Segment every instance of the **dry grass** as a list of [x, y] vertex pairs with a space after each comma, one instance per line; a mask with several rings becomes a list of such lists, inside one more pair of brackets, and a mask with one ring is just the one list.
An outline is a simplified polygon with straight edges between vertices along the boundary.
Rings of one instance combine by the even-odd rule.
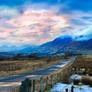
[[90, 85], [92, 88], [92, 78], [84, 76], [83, 78], [82, 76], [82, 83], [86, 85]]
[[[75, 73], [79, 74], [86, 75], [84, 74], [92, 75], [92, 55], [80, 55], [82, 56], [78, 56], [74, 63], [73, 67], [75, 68], [77, 72]], [[90, 85], [92, 88], [92, 78], [85, 76], [84, 75], [81, 82], [86, 85]], [[80, 81], [78, 80], [74, 80], [75, 83], [78, 83]], [[83, 73], [81, 69], [85, 69], [85, 70]]]
[[92, 55], [85, 55], [81, 56], [78, 56], [74, 63], [74, 66], [72, 67], [77, 68], [77, 71], [82, 71], [79, 69], [85, 68], [85, 70], [84, 74], [87, 74], [92, 75]]
[[[49, 88], [50, 88], [56, 83], [59, 81], [59, 82], [62, 81], [65, 83], [65, 82], [68, 83], [70, 82], [68, 80], [72, 72], [71, 71], [71, 65], [74, 63], [72, 62], [67, 65], [62, 69], [58, 71], [53, 74], [48, 75], [48, 92], [49, 92]], [[43, 79], [43, 88], [45, 91], [46, 87], [46, 82], [47, 76], [45, 76], [41, 79]], [[37, 79], [36, 82], [36, 90], [38, 90], [40, 89], [40, 79]], [[54, 59], [55, 60], [54, 63], [59, 62], [59, 60], [61, 61], [61, 59], [57, 59], [56, 60]], [[53, 82], [52, 86], [51, 84], [51, 77], [53, 81]], [[14, 92], [18, 92], [16, 91], [11, 91]], [[44, 90], [43, 92], [45, 92]], [[61, 72], [62, 72], [62, 73], [61, 74]], [[37, 92], [38, 92], [39, 91], [37, 91]]]
[[80, 82], [80, 80], [78, 79], [74, 79], [73, 82], [74, 85], [78, 85]]
[[0, 76], [6, 76], [10, 75], [23, 73], [28, 72], [32, 72], [30, 71], [41, 69], [39, 68], [44, 68], [57, 63], [61, 61], [62, 59], [63, 58], [58, 58], [55, 57], [51, 58], [42, 58], [34, 60], [27, 60], [13, 61], [6, 61], [2, 62], [4, 61], [0, 62], [0, 66], [4, 66], [2, 67], [0, 67], [1, 68], [0, 71]]

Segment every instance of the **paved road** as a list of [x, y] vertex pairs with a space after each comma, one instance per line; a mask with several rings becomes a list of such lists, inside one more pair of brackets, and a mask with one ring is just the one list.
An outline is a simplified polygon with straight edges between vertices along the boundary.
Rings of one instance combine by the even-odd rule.
[[66, 65], [72, 61], [76, 59], [76, 56], [72, 58], [71, 59], [62, 61], [57, 64], [50, 66], [49, 67], [38, 70], [35, 71], [22, 74], [15, 75], [11, 76], [5, 77], [0, 78], [0, 92], [10, 92], [8, 90], [10, 89], [11, 91], [11, 89], [16, 87], [20, 85], [21, 83], [21, 81], [25, 80], [27, 78], [32, 79], [36, 79], [45, 75], [48, 75], [57, 71], [61, 69]]

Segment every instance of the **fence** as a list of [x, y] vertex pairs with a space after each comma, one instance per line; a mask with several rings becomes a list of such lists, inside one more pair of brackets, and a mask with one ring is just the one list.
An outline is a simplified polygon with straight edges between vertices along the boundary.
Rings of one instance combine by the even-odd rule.
[[[15, 88], [8, 92], [46, 92], [44, 91], [49, 92], [50, 88], [52, 88], [54, 84], [55, 85], [57, 83], [62, 81], [62, 77], [69, 72], [73, 73], [72, 69], [74, 62], [73, 60], [72, 62], [71, 62], [64, 67], [60, 70], [56, 72], [49, 75], [45, 75], [40, 77], [40, 78], [32, 80], [27, 79], [22, 82], [20, 87]], [[64, 89], [67, 91], [65, 92], [68, 92], [68, 89]], [[72, 90], [71, 92], [73, 92]], [[29, 81], [31, 82], [28, 82]]]

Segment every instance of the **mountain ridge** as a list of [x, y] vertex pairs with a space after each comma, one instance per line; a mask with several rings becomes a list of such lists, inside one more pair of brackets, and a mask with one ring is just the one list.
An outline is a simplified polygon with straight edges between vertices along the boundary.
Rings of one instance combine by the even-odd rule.
[[15, 52], [16, 53], [28, 54], [37, 53], [37, 54], [42, 56], [43, 55], [48, 55], [46, 56], [52, 55], [56, 53], [60, 53], [71, 52], [75, 52], [79, 50], [79, 51], [84, 50], [92, 50], [92, 39], [80, 41], [74, 39], [70, 36], [61, 36], [57, 38], [52, 41], [46, 43], [39, 46], [32, 46], [30, 45], [22, 49], [14, 51], [10, 51], [13, 53]]

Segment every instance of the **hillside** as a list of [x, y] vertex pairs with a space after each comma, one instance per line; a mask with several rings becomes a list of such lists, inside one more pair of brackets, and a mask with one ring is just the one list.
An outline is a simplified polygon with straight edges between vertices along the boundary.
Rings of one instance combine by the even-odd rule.
[[[24, 47], [20, 49], [18, 47], [19, 50], [10, 51], [7, 53], [11, 55], [11, 53], [18, 54], [19, 53], [27, 55], [28, 54], [36, 53], [40, 56], [52, 56], [59, 55], [59, 56], [63, 54], [64, 53], [68, 53], [66, 52], [71, 53], [77, 53], [88, 54], [92, 54], [92, 50], [91, 52], [92, 48], [92, 39], [79, 41], [74, 39], [70, 36], [63, 36], [59, 37], [52, 41], [46, 43], [39, 46], [33, 46], [29, 45]], [[3, 51], [1, 54], [2, 56]], [[3, 52], [6, 53], [8, 52]]]

